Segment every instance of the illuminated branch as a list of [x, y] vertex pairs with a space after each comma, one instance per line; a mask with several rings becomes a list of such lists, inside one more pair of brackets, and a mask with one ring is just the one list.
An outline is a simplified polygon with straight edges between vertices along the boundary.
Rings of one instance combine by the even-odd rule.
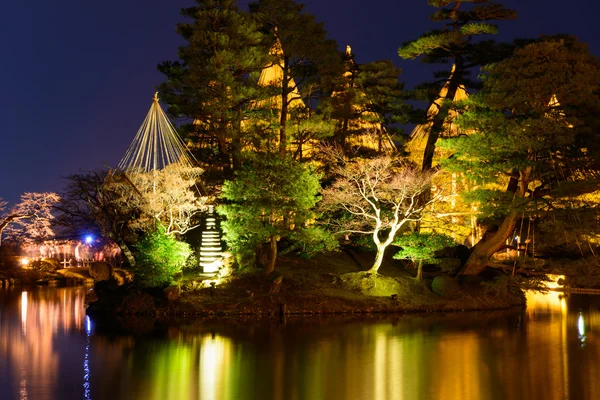
[[426, 208], [440, 198], [441, 192], [434, 194], [426, 200], [422, 196], [430, 190], [431, 173], [422, 173], [400, 163], [388, 155], [373, 159], [354, 159], [349, 161], [336, 157], [340, 164], [334, 171], [338, 176], [332, 185], [322, 191], [323, 196], [322, 207], [326, 210], [344, 210], [354, 218], [342, 224], [329, 224], [341, 227], [339, 233], [350, 233], [371, 234], [377, 247], [377, 255], [371, 271], [376, 273], [380, 267], [385, 249], [391, 244], [396, 234], [406, 223], [420, 220]]

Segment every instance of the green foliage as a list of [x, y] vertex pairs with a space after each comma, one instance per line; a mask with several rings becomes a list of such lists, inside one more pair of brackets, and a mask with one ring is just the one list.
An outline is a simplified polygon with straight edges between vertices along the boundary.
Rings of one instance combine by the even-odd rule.
[[459, 43], [461, 37], [459, 33], [442, 31], [433, 31], [425, 34], [418, 39], [404, 44], [399, 48], [398, 53], [399, 56], [406, 59], [414, 59], [421, 55], [429, 53], [446, 45]]
[[308, 244], [326, 236], [310, 223], [314, 217], [313, 209], [318, 200], [319, 177], [306, 166], [287, 158], [282, 158], [273, 154], [260, 154], [241, 170], [236, 173], [235, 180], [224, 182], [221, 197], [227, 202], [217, 207], [217, 212], [225, 217], [221, 224], [226, 242], [240, 264], [252, 263], [258, 247], [274, 238], [285, 238], [303, 243], [300, 247], [308, 249]]
[[164, 230], [159, 226], [155, 232], [150, 233], [143, 237], [141, 241], [136, 246], [138, 262], [134, 270], [135, 275], [135, 279], [141, 286], [154, 287], [166, 285], [170, 283], [175, 275], [181, 272], [192, 252], [190, 245], [184, 242], [178, 240], [172, 235], [165, 234]]
[[254, 102], [270, 94], [258, 84], [258, 77], [262, 68], [270, 62], [268, 50], [267, 36], [260, 32], [259, 26], [248, 13], [242, 12], [236, 5], [234, 0], [197, 0], [197, 6], [183, 9], [181, 14], [192, 21], [177, 25], [177, 31], [186, 41], [186, 45], [180, 48], [178, 54], [179, 60], [173, 62], [167, 61], [159, 65], [159, 69], [169, 79], [159, 87], [163, 99], [170, 105], [169, 113], [174, 116], [194, 119], [200, 123], [193, 124], [190, 137], [210, 150], [204, 156], [216, 155], [219, 161], [227, 165], [242, 163], [239, 158], [242, 142], [242, 123], [260, 117], [250, 106]]
[[387, 60], [357, 65], [354, 61], [352, 54], [346, 54], [346, 73], [340, 76], [338, 88], [331, 99], [331, 116], [338, 121], [335, 138], [340, 143], [344, 143], [346, 139], [363, 135], [374, 135], [378, 141], [384, 140], [382, 128], [388, 133], [394, 133], [399, 131], [398, 124], [407, 122], [407, 115], [410, 108], [404, 102], [403, 84], [399, 82], [400, 69], [395, 67], [391, 61]]
[[357, 237], [353, 238], [352, 243], [357, 246], [358, 246], [359, 249], [366, 251], [376, 251], [377, 247], [373, 240], [371, 236], [367, 235], [358, 235]]
[[[474, 37], [484, 34], [497, 34], [497, 27], [487, 21], [498, 20], [516, 19], [516, 13], [488, 0], [455, 1], [437, 0], [430, 0], [428, 4], [439, 9], [430, 18], [436, 22], [442, 22], [446, 27], [442, 30], [436, 30], [423, 34], [420, 38], [403, 44], [398, 51], [399, 57], [413, 59], [422, 55], [432, 55], [433, 57], [426, 58], [427, 62], [446, 63], [449, 57], [453, 59], [458, 68], [462, 68], [464, 60], [479, 58], [477, 48], [473, 45]], [[452, 4], [452, 8], [442, 8]]]
[[392, 257], [395, 259], [408, 259], [414, 262], [421, 261], [428, 264], [440, 262], [435, 256], [436, 252], [445, 248], [453, 246], [456, 244], [453, 238], [444, 234], [412, 232], [397, 237], [393, 244], [402, 248]]
[[293, 249], [297, 251], [302, 257], [309, 258], [321, 253], [337, 250], [339, 246], [339, 244], [334, 235], [320, 227], [314, 226], [310, 226], [300, 230], [294, 230], [290, 235], [290, 239], [294, 244]]
[[[276, 40], [281, 46], [282, 54], [272, 54], [270, 62], [280, 68], [281, 79], [267, 88], [277, 101], [268, 101], [274, 112], [271, 130], [276, 132], [279, 142], [279, 150], [282, 155], [287, 152], [292, 141], [298, 142], [297, 133], [301, 133], [301, 142], [311, 138], [321, 138], [326, 131], [328, 137], [332, 132], [331, 128], [324, 130], [322, 126], [313, 131], [305, 128], [298, 130], [299, 125], [316, 116], [314, 106], [321, 98], [329, 96], [333, 87], [332, 79], [342, 74], [342, 65], [335, 41], [328, 39], [322, 23], [316, 21], [314, 16], [305, 12], [302, 5], [290, 0], [259, 0], [249, 5], [252, 17], [261, 27], [262, 31], [267, 33], [267, 37], [270, 43], [276, 45]], [[294, 114], [293, 109], [298, 105], [298, 93], [308, 109]], [[303, 154], [291, 154], [297, 159], [301, 159]], [[296, 124], [295, 131], [288, 121]], [[305, 121], [293, 121], [298, 118]]]
[[[504, 216], [511, 210], [523, 210], [527, 202], [521, 198], [515, 200], [516, 184], [506, 190], [509, 181], [521, 181], [520, 185], [530, 186], [525, 190], [557, 196], [559, 192], [550, 190], [555, 187], [564, 191], [569, 168], [573, 172], [574, 160], [583, 155], [573, 146], [585, 138], [589, 129], [586, 125], [600, 109], [600, 103], [597, 95], [600, 79], [600, 63], [583, 45], [573, 40], [561, 37], [545, 39], [518, 49], [513, 56], [501, 62], [485, 67], [483, 92], [470, 97], [463, 105], [463, 112], [455, 121], [468, 135], [439, 141], [438, 146], [454, 156], [440, 162], [446, 170], [461, 173], [478, 186], [466, 195], [468, 201], [476, 201], [481, 207], [479, 211], [485, 216]], [[520, 197], [525, 197], [528, 193], [524, 192]]]

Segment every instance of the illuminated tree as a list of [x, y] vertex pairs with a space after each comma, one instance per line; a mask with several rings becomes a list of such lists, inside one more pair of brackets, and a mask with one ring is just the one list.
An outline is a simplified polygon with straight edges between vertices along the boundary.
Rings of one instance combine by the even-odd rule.
[[446, 64], [450, 61], [454, 66], [454, 71], [451, 75], [446, 74], [442, 82], [447, 83], [447, 89], [446, 98], [451, 101], [441, 102], [441, 109], [436, 115], [429, 133], [425, 150], [422, 168], [426, 170], [431, 168], [436, 143], [439, 136], [442, 131], [447, 114], [459, 86], [467, 83], [468, 72], [471, 68], [492, 62], [505, 55], [501, 47], [493, 46], [491, 42], [476, 42], [476, 38], [482, 35], [493, 34], [497, 33], [497, 27], [488, 21], [514, 19], [517, 13], [489, 0], [429, 0], [428, 4], [439, 9], [430, 17], [433, 21], [443, 23], [443, 28], [425, 33], [420, 38], [403, 44], [398, 51], [399, 56], [406, 59], [414, 59], [422, 55], [425, 62]]
[[299, 242], [302, 247], [308, 244], [322, 246], [326, 235], [310, 223], [315, 218], [314, 207], [319, 199], [318, 192], [320, 186], [318, 177], [304, 165], [298, 163], [288, 158], [282, 158], [274, 154], [262, 154], [255, 157], [252, 163], [236, 173], [235, 179], [224, 183], [221, 197], [227, 201], [217, 208], [218, 213], [224, 216], [225, 220], [221, 222], [225, 240], [231, 250], [243, 262], [252, 263], [258, 248], [267, 243], [269, 247], [269, 258], [266, 268], [266, 273], [272, 272], [275, 267], [278, 250], [278, 240], [285, 239], [294, 242]]
[[412, 232], [412, 233], [401, 235], [395, 240], [393, 244], [402, 248], [392, 257], [395, 259], [407, 259], [417, 264], [417, 279], [422, 280], [422, 268], [424, 263], [432, 264], [440, 262], [435, 256], [436, 252], [445, 248], [455, 245], [454, 240], [450, 236], [434, 233], [426, 233]]
[[[190, 138], [209, 150], [201, 159], [210, 158], [215, 151], [220, 162], [228, 168], [232, 163], [235, 169], [241, 166], [241, 153], [243, 145], [243, 123], [260, 116], [250, 105], [262, 97], [265, 89], [258, 85], [259, 72], [269, 61], [268, 47], [264, 44], [265, 38], [248, 14], [239, 10], [234, 0], [197, 0], [197, 6], [184, 9], [180, 12], [191, 21], [177, 25], [177, 31], [186, 41], [186, 45], [179, 48], [179, 60], [174, 62], [167, 61], [159, 65], [159, 69], [169, 80], [159, 86], [162, 97], [170, 106], [169, 113], [174, 116], [193, 119], [195, 123], [190, 126]], [[216, 150], [212, 147], [216, 141]]]
[[[21, 195], [19, 202], [7, 212], [0, 215], [0, 246], [2, 241], [2, 236], [6, 228], [11, 228], [9, 233], [10, 237], [24, 241], [34, 241], [45, 240], [53, 235], [52, 224], [54, 217], [52, 213], [54, 206], [61, 200], [57, 193], [28, 193]], [[7, 203], [0, 198], [0, 213], [5, 210]]]
[[117, 208], [134, 210], [137, 216], [131, 223], [130, 228], [153, 232], [157, 223], [165, 235], [182, 235], [198, 226], [197, 214], [207, 209], [206, 203], [208, 198], [200, 195], [200, 190], [198, 184], [203, 171], [199, 168], [187, 167], [174, 163], [167, 166], [161, 170], [147, 172], [143, 171], [128, 171], [124, 173], [117, 173], [107, 179], [106, 185], [121, 195], [112, 201]]
[[[172, 164], [161, 170], [146, 172], [93, 171], [69, 176], [69, 181], [61, 202], [57, 207], [59, 213], [57, 223], [79, 235], [81, 231], [96, 232], [117, 244], [131, 267], [137, 266], [136, 258], [145, 257], [141, 254], [132, 251], [141, 240], [145, 240], [150, 236], [157, 238], [169, 235], [173, 240], [197, 226], [197, 214], [205, 209], [206, 197], [200, 196], [198, 186], [201, 169]], [[168, 239], [164, 243], [171, 243]]]
[[332, 116], [337, 122], [335, 137], [336, 143], [346, 149], [350, 150], [352, 142], [362, 143], [359, 137], [365, 135], [374, 135], [379, 145], [373, 150], [380, 153], [385, 149], [383, 135], [387, 132], [393, 132], [398, 130], [397, 123], [407, 123], [407, 115], [408, 107], [403, 101], [403, 84], [399, 82], [400, 69], [394, 66], [392, 62], [388, 60], [377, 61], [365, 64], [355, 64], [354, 56], [348, 49], [344, 57], [346, 66], [345, 73], [340, 77], [339, 87], [331, 98], [332, 108]]
[[409, 223], [419, 221], [428, 206], [439, 198], [435, 194], [426, 202], [420, 200], [423, 194], [431, 190], [430, 184], [431, 174], [421, 172], [402, 164], [390, 156], [382, 156], [372, 159], [356, 159], [348, 160], [342, 156], [337, 156], [339, 164], [334, 170], [336, 177], [331, 185], [322, 190], [323, 199], [322, 206], [327, 211], [342, 211], [351, 218], [333, 219], [328, 223], [340, 233], [354, 233], [371, 235], [377, 250], [376, 258], [369, 272], [376, 273], [381, 265], [386, 248], [392, 243], [400, 229]]
[[279, 154], [286, 154], [292, 134], [288, 131], [288, 121], [294, 116], [290, 104], [304, 98], [309, 112], [312, 108], [311, 104], [314, 100], [313, 96], [322, 95], [327, 89], [329, 80], [334, 76], [341, 73], [341, 62], [335, 41], [326, 39], [326, 32], [321, 23], [316, 22], [315, 17], [303, 11], [304, 6], [291, 0], [260, 0], [250, 4], [250, 10], [253, 17], [269, 35], [275, 45], [281, 45], [282, 54], [275, 54], [271, 61], [275, 67], [281, 69], [281, 82], [274, 82], [270, 89], [279, 98], [276, 104], [278, 119], [277, 126], [279, 133]]
[[470, 97], [467, 109], [456, 122], [473, 134], [446, 140], [440, 144], [454, 156], [443, 163], [444, 168], [463, 173], [479, 187], [466, 194], [479, 205], [480, 218], [487, 220], [488, 229], [482, 240], [476, 244], [463, 270], [464, 274], [478, 275], [490, 262], [490, 257], [499, 250], [514, 233], [517, 220], [526, 213], [539, 214], [538, 204], [545, 204], [549, 211], [553, 208], [552, 203], [561, 197], [573, 182], [582, 182], [586, 175], [582, 162], [590, 159], [584, 155], [590, 143], [590, 127], [600, 110], [600, 62], [590, 54], [586, 47], [572, 38], [554, 37], [518, 49], [513, 56], [501, 62], [485, 68], [484, 88], [481, 94]]
[[189, 244], [178, 240], [171, 234], [167, 234], [162, 226], [158, 225], [156, 230], [145, 235], [140, 242], [136, 245], [138, 262], [134, 269], [136, 281], [143, 286], [155, 287], [169, 284], [175, 275], [181, 272], [189, 257], [193, 253]]

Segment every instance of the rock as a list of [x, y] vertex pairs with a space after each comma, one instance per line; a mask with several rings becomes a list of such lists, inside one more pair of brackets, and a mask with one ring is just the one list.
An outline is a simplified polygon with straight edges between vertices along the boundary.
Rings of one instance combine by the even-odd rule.
[[178, 299], [180, 295], [181, 291], [178, 285], [171, 285], [163, 290], [163, 297], [169, 301], [172, 301]]
[[95, 282], [106, 281], [110, 280], [112, 276], [112, 267], [108, 264], [104, 262], [93, 262], [89, 267], [89, 275], [93, 278]]
[[120, 314], [138, 314], [136, 315], [154, 314], [156, 310], [153, 298], [150, 294], [142, 292], [131, 292], [124, 296], [116, 307], [115, 309], [115, 313]]
[[431, 290], [439, 296], [444, 297], [452, 297], [460, 294], [460, 287], [454, 278], [446, 275], [442, 275], [434, 278], [431, 285]]
[[442, 258], [439, 263], [439, 266], [442, 271], [452, 274], [458, 272], [459, 268], [461, 267], [462, 263], [461, 259], [457, 258]]

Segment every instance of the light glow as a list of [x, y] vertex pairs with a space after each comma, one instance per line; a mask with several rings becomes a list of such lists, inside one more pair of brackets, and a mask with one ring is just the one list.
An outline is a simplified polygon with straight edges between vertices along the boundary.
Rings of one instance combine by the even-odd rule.
[[21, 315], [22, 331], [25, 336], [27, 332], [27, 322], [28, 300], [28, 295], [27, 291], [23, 291], [21, 295]]
[[580, 341], [582, 346], [584, 345], [586, 340], [585, 327], [585, 321], [582, 313], [580, 311], [578, 318], [577, 324], [579, 336]]

